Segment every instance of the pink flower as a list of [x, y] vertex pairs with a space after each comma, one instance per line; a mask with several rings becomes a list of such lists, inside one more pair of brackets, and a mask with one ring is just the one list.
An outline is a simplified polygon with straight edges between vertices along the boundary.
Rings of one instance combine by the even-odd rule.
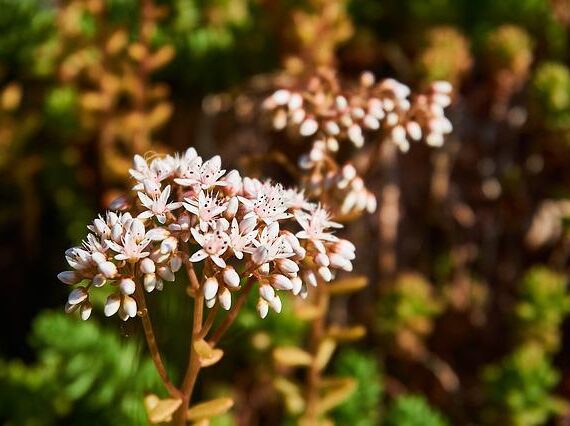
[[209, 226], [213, 223], [214, 219], [225, 211], [228, 205], [227, 201], [215, 194], [210, 193], [208, 194], [201, 190], [198, 195], [197, 199], [186, 198], [186, 203], [184, 203], [184, 207], [189, 211], [198, 217], [201, 231], [206, 232]]
[[196, 241], [202, 248], [192, 255], [189, 260], [192, 262], [197, 262], [209, 257], [217, 265], [222, 268], [226, 268], [226, 263], [221, 257], [226, 251], [229, 245], [229, 238], [227, 234], [220, 229], [204, 234], [202, 234], [195, 229], [197, 228], [192, 228], [191, 231], [192, 235]]
[[329, 213], [324, 209], [318, 206], [315, 210], [309, 213], [300, 211], [296, 212], [295, 217], [303, 229], [295, 235], [300, 239], [306, 239], [311, 241], [317, 249], [319, 251], [323, 253], [326, 251], [323, 241], [333, 242], [339, 239], [329, 232], [325, 232], [327, 228], [340, 228], [343, 226], [328, 219], [330, 219]]
[[143, 219], [152, 218], [150, 217], [156, 216], [157, 220], [163, 225], [166, 221], [166, 213], [182, 206], [181, 202], [168, 203], [168, 199], [170, 195], [171, 188], [168, 184], [159, 196], [151, 198], [143, 192], [138, 192], [138, 196], [141, 202], [148, 210], [138, 215], [138, 218]]
[[229, 235], [230, 241], [230, 245], [236, 258], [241, 259], [243, 258], [243, 253], [251, 244], [257, 235], [257, 231], [254, 229], [257, 223], [256, 218], [250, 218], [241, 220], [238, 226], [238, 221], [234, 218], [231, 224], [231, 230]]
[[201, 156], [196, 158], [184, 173], [184, 177], [175, 179], [175, 182], [183, 186], [198, 186], [202, 189], [208, 189], [214, 186], [225, 186], [227, 183], [219, 179], [225, 174], [225, 169], [221, 169], [221, 159], [219, 156], [215, 156], [202, 164]]
[[292, 217], [292, 215], [287, 212], [289, 205], [286, 194], [281, 185], [272, 185], [267, 182], [258, 191], [255, 199], [249, 199], [242, 197], [238, 198], [250, 212], [244, 216], [244, 218], [255, 217], [263, 221], [268, 225], [276, 221]]

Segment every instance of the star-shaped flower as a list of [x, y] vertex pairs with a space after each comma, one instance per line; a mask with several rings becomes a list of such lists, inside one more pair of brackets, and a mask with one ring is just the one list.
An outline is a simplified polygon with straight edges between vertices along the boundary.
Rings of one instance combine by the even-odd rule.
[[195, 240], [202, 248], [192, 255], [189, 260], [192, 262], [197, 262], [209, 257], [217, 265], [222, 268], [226, 268], [226, 263], [221, 257], [226, 251], [229, 246], [229, 237], [225, 232], [219, 229], [203, 234], [199, 232], [196, 228], [192, 228], [191, 233]]
[[150, 217], [156, 216], [157, 220], [163, 225], [166, 221], [166, 213], [182, 206], [181, 202], [168, 203], [168, 199], [170, 195], [171, 189], [170, 184], [157, 196], [151, 198], [143, 192], [138, 192], [138, 196], [141, 202], [148, 210], [138, 215], [138, 218], [143, 219], [152, 218]]

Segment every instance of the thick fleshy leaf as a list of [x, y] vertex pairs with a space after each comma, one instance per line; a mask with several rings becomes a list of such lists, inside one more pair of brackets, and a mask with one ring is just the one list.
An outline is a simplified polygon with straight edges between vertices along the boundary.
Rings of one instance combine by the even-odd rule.
[[285, 401], [286, 408], [289, 413], [295, 415], [302, 413], [305, 407], [305, 402], [302, 396], [299, 386], [292, 382], [284, 378], [280, 377], [275, 379], [273, 383], [276, 390], [280, 392], [283, 396]]
[[325, 287], [330, 294], [347, 294], [359, 291], [368, 285], [368, 281], [367, 277], [363, 276], [351, 276], [353, 277], [336, 280]]
[[201, 403], [189, 408], [187, 412], [187, 420], [192, 421], [199, 421], [205, 419], [210, 419], [210, 418], [224, 414], [233, 406], [234, 402], [231, 398], [220, 398], [212, 400]]
[[207, 367], [216, 364], [223, 356], [223, 351], [217, 348], [213, 348], [204, 340], [202, 339], [194, 342], [194, 348], [199, 357], [201, 367]]
[[333, 339], [329, 338], [324, 338], [326, 339], [322, 340], [318, 348], [316, 356], [316, 364], [318, 369], [320, 370], [324, 369], [329, 362], [336, 348], [336, 343]]
[[324, 395], [319, 401], [317, 409], [320, 414], [324, 413], [332, 409], [341, 404], [353, 393], [356, 388], [356, 381], [351, 378], [346, 378], [344, 379], [339, 379], [336, 386], [332, 386]]
[[297, 347], [282, 347], [276, 348], [273, 352], [273, 357], [276, 362], [282, 365], [287, 366], [307, 366], [311, 364], [313, 358], [309, 353]]
[[148, 418], [150, 423], [155, 424], [172, 421], [172, 416], [182, 403], [182, 400], [169, 398], [167, 399], [160, 399], [156, 394], [149, 394], [144, 398], [144, 403]]
[[332, 338], [338, 342], [351, 342], [360, 339], [366, 335], [366, 329], [363, 325], [358, 325], [350, 327], [345, 327], [336, 325], [332, 325], [327, 332], [328, 337]]

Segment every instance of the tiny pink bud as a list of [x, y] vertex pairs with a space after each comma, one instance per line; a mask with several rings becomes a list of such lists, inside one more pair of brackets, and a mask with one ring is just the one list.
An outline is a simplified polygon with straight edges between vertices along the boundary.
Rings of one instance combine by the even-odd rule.
[[65, 284], [69, 285], [73, 285], [78, 283], [80, 281], [80, 277], [77, 272], [73, 271], [66, 271], [59, 273], [57, 276], [59, 280]]
[[121, 300], [119, 295], [117, 294], [110, 294], [106, 300], [104, 307], [104, 313], [106, 317], [109, 317], [115, 314], [119, 309], [121, 304]]
[[240, 283], [240, 278], [238, 274], [233, 267], [229, 266], [224, 269], [224, 270], [222, 274], [225, 284], [232, 288], [236, 288], [239, 287]]
[[130, 278], [124, 278], [122, 279], [121, 279], [119, 287], [122, 294], [126, 295], [130, 295], [134, 293], [135, 291], [136, 286], [134, 281]]
[[84, 287], [77, 287], [69, 294], [68, 299], [68, 303], [71, 305], [75, 305], [80, 303], [87, 299], [88, 295], [87, 289]]
[[279, 290], [290, 290], [293, 288], [293, 284], [290, 279], [283, 275], [279, 274], [274, 274], [269, 277], [270, 282], [273, 286], [275, 288]]
[[155, 264], [151, 259], [147, 257], [142, 259], [140, 265], [140, 269], [142, 273], [146, 274], [150, 274], [156, 272], [156, 268]]
[[256, 306], [259, 316], [263, 319], [267, 316], [269, 307], [268, 303], [264, 299], [260, 298], [257, 303], [257, 306]]
[[209, 277], [204, 283], [203, 288], [204, 296], [206, 300], [210, 300], [215, 298], [216, 294], [217, 294], [219, 285], [217, 279], [214, 277]]

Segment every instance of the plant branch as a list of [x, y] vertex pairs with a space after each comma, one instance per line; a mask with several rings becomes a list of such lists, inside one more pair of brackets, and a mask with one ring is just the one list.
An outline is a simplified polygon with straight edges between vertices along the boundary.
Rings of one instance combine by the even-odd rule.
[[169, 377], [158, 348], [152, 324], [146, 303], [144, 292], [139, 282], [136, 286], [137, 297], [137, 301], [140, 308], [141, 316], [145, 337], [154, 365], [163, 383], [172, 397], [177, 398], [182, 398], [181, 392], [173, 384]]
[[254, 282], [254, 277], [250, 277], [247, 283], [245, 284], [239, 297], [234, 305], [228, 313], [222, 323], [214, 332], [213, 336], [209, 339], [209, 343], [215, 346], [218, 342], [235, 320], [239, 312], [247, 299], [248, 296]]

